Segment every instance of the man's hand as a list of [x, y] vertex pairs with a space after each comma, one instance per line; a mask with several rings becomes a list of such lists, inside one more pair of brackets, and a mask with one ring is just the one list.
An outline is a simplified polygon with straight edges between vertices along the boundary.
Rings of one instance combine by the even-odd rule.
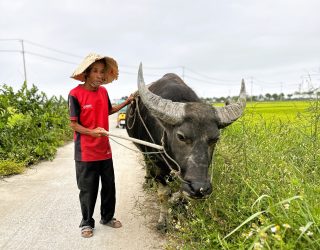
[[130, 104], [133, 100], [135, 97], [135, 96], [136, 95], [132, 94], [126, 99], [125, 103], [126, 101], [126, 104]]
[[94, 129], [92, 129], [86, 128], [81, 125], [76, 121], [71, 121], [70, 126], [73, 130], [82, 134], [89, 135], [95, 137], [108, 136], [108, 130], [107, 132], [104, 128], [98, 127]]
[[107, 132], [104, 128], [98, 127], [94, 129], [91, 131], [91, 136], [95, 137], [108, 136], [108, 130]]

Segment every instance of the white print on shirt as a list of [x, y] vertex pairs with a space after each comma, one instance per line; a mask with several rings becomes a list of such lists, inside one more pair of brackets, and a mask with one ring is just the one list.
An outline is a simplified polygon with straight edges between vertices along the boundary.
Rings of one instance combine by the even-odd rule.
[[88, 105], [83, 105], [82, 109], [92, 109], [92, 104], [86, 104]]

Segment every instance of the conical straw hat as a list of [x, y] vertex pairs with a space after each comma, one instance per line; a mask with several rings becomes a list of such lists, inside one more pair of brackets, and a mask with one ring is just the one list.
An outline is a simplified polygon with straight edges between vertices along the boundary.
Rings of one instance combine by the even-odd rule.
[[85, 76], [84, 71], [92, 64], [96, 61], [101, 59], [105, 59], [106, 64], [105, 79], [104, 83], [109, 83], [113, 81], [114, 80], [118, 79], [118, 74], [119, 74], [117, 62], [112, 58], [99, 55], [95, 53], [90, 53], [77, 68], [72, 75], [71, 78], [78, 80], [82, 82], [85, 82]]

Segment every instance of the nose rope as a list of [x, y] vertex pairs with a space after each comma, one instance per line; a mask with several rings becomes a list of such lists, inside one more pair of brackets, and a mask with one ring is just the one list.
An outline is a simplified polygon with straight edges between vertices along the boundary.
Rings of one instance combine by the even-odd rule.
[[[129, 118], [132, 118], [133, 116], [133, 120], [131, 126], [128, 125], [130, 124], [126, 124], [127, 128], [130, 130], [132, 129], [135, 123], [136, 117], [136, 110], [138, 109], [131, 109], [128, 115], [129, 115]], [[135, 100], [137, 104], [138, 102], [138, 97], [135, 97]]]
[[[157, 153], [160, 154], [162, 158], [166, 163], [170, 170], [170, 174], [177, 177], [180, 181], [184, 183], [188, 183], [181, 177], [181, 167], [167, 152], [164, 145], [164, 131], [162, 136], [161, 143], [161, 144], [163, 148], [163, 152], [160, 151], [158, 152]], [[136, 103], [136, 109], [134, 112], [134, 116], [135, 116], [137, 111], [139, 118], [153, 143], [155, 143], [155, 141], [154, 139], [141, 116], [139, 106], [139, 99], [137, 95], [135, 99]], [[177, 166], [178, 170], [176, 170], [172, 167], [164, 156], [164, 155], [169, 159]], [[150, 152], [150, 154], [155, 153], [156, 153], [156, 152]], [[131, 127], [130, 130], [133, 126], [133, 123]], [[135, 121], [135, 117], [134, 117], [134, 121]]]
[[138, 98], [136, 99], [137, 103], [136, 106], [138, 115], [140, 119], [140, 121], [141, 121], [149, 136], [153, 143], [155, 143], [155, 142], [145, 123], [142, 118], [141, 114], [140, 113], [139, 105], [137, 104], [139, 104], [138, 101], [139, 99]]
[[[167, 152], [165, 148], [164, 139], [164, 135], [165, 133], [163, 132], [161, 140], [161, 145], [163, 149], [156, 152], [146, 152], [135, 150], [124, 145], [111, 138], [113, 141], [127, 148], [132, 151], [139, 152], [145, 155], [158, 154], [160, 154], [162, 158], [170, 169], [170, 175], [177, 177], [181, 182], [189, 184], [189, 182], [185, 181], [181, 176], [181, 167]], [[132, 113], [130, 110], [129, 117], [132, 118], [133, 116], [133, 121], [131, 125], [127, 124], [127, 128], [130, 130], [132, 129], [135, 123], [136, 119], [136, 115], [138, 112], [138, 115], [146, 131], [153, 143], [155, 143], [155, 141], [141, 116], [139, 106], [139, 101], [138, 94], [135, 95], [136, 108]], [[164, 156], [164, 155], [169, 159], [177, 166], [178, 170], [176, 170], [172, 167]], [[213, 176], [213, 172], [212, 161], [211, 164], [211, 175], [210, 182], [212, 183]], [[203, 192], [203, 188], [201, 188], [200, 192], [202, 193]], [[214, 157], [214, 151], [213, 153], [213, 159]]]
[[215, 149], [212, 154], [212, 158], [213, 160], [211, 160], [211, 165], [210, 163], [211, 170], [211, 174], [210, 183], [212, 183], [213, 177], [213, 165], [212, 161], [215, 159], [214, 154], [215, 156]]
[[171, 166], [162, 154], [161, 155], [163, 159], [166, 163], [170, 169], [171, 172], [169, 173], [175, 176], [180, 179], [181, 182], [189, 184], [189, 182], [185, 181], [181, 176], [181, 168], [179, 164], [171, 157], [170, 156], [165, 149], [164, 140], [164, 131], [162, 136], [161, 143], [161, 144], [163, 148], [163, 152], [178, 168], [178, 170], [173, 169]]

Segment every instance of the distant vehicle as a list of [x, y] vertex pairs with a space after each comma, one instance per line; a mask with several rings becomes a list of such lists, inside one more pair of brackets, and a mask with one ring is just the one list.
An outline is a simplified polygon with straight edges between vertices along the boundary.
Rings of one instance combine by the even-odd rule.
[[[120, 127], [125, 128], [126, 126], [126, 114], [127, 106], [125, 106], [125, 107], [118, 111], [117, 118], [117, 123], [116, 127], [118, 128]], [[120, 101], [123, 102], [123, 100]]]

